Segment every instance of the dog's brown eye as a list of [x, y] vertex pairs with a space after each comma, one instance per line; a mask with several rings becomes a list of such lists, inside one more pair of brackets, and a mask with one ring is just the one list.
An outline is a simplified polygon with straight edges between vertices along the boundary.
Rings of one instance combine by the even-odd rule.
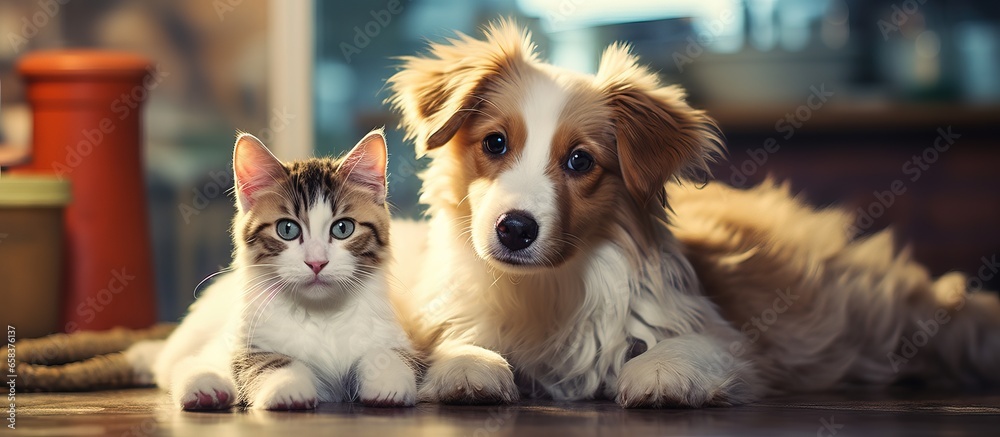
[[507, 144], [506, 139], [503, 134], [497, 133], [491, 133], [482, 140], [482, 146], [484, 151], [489, 154], [498, 156], [507, 153]]
[[566, 163], [566, 167], [570, 170], [575, 172], [582, 173], [589, 171], [594, 166], [594, 158], [588, 153], [582, 150], [578, 150], [571, 153]]

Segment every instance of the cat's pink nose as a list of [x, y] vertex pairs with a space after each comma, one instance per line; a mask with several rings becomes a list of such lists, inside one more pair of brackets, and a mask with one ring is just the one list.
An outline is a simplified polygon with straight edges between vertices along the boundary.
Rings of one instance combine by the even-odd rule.
[[318, 275], [321, 270], [328, 264], [328, 261], [306, 261], [305, 263], [309, 266], [314, 273]]

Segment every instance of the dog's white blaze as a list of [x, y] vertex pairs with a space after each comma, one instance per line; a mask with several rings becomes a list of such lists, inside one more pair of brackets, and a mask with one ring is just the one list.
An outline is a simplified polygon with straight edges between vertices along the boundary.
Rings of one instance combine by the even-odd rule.
[[521, 112], [526, 128], [526, 141], [517, 162], [511, 169], [500, 175], [497, 186], [502, 194], [504, 212], [511, 209], [527, 211], [534, 216], [539, 225], [539, 238], [535, 245], [544, 245], [551, 231], [553, 222], [558, 216], [555, 187], [553, 182], [546, 173], [550, 160], [550, 149], [559, 119], [567, 100], [566, 92], [553, 79], [546, 77], [539, 77], [532, 82], [522, 104]]

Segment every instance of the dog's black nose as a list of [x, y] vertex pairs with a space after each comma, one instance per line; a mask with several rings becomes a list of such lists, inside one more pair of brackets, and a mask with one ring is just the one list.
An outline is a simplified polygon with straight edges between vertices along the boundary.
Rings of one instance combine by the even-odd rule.
[[496, 224], [496, 230], [499, 240], [504, 246], [513, 251], [517, 251], [529, 247], [537, 237], [538, 233], [538, 226], [535, 220], [528, 213], [520, 211], [510, 211], [500, 216]]

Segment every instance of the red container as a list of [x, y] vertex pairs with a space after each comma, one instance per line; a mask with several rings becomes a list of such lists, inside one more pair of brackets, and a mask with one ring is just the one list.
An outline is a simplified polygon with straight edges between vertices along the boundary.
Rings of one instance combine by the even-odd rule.
[[142, 106], [159, 79], [148, 60], [133, 54], [85, 50], [35, 51], [19, 59], [18, 70], [27, 82], [27, 97], [33, 111], [33, 148], [31, 161], [16, 172], [55, 174], [70, 180], [73, 200], [66, 209], [65, 224], [67, 240], [66, 284], [62, 312], [64, 331], [108, 329], [117, 326], [136, 328], [148, 327], [155, 322], [155, 294], [142, 159]]

